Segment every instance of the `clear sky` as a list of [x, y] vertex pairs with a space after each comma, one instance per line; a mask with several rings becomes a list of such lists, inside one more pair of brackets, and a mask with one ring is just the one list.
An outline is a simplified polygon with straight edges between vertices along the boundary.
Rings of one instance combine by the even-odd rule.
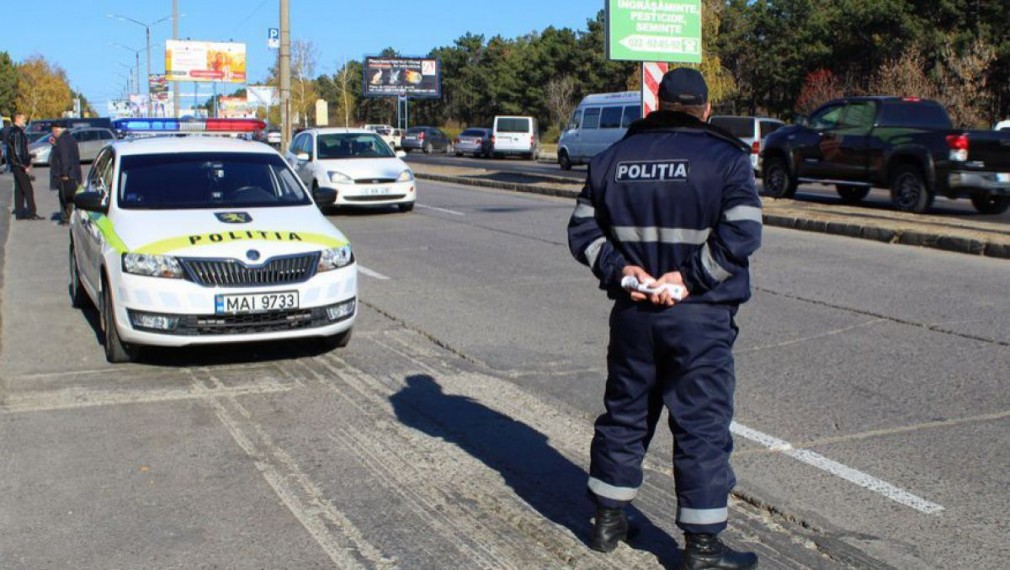
[[[314, 42], [318, 52], [316, 74], [333, 73], [345, 59], [358, 59], [392, 46], [403, 55], [424, 55], [434, 48], [448, 45], [467, 32], [512, 38], [551, 26], [585, 31], [587, 21], [603, 8], [604, 0], [290, 0], [291, 39]], [[37, 53], [66, 70], [72, 88], [83, 93], [101, 115], [106, 113], [106, 101], [123, 96], [130, 67], [135, 67], [135, 53], [115, 43], [140, 51], [141, 78], [146, 76], [146, 40], [144, 26], [108, 17], [119, 14], [148, 24], [169, 16], [167, 20], [151, 27], [151, 73], [164, 73], [164, 40], [172, 38], [172, 0], [0, 0], [0, 48], [18, 61]], [[279, 25], [279, 0], [179, 0], [179, 39], [246, 42], [249, 80], [253, 83], [263, 80], [277, 53], [267, 48], [267, 29]], [[218, 92], [230, 93], [236, 86], [221, 84]], [[209, 96], [212, 88], [205, 84], [201, 96]], [[194, 85], [188, 82], [182, 89], [192, 94]]]

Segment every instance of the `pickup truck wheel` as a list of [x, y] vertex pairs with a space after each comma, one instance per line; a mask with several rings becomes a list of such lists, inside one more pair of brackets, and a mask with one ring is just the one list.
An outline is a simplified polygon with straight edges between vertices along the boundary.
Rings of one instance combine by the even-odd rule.
[[766, 159], [764, 166], [764, 193], [769, 196], [775, 198], [792, 198], [795, 194], [797, 187], [797, 182], [791, 174], [784, 159], [777, 157]]
[[870, 188], [852, 185], [838, 184], [840, 185], [836, 185], [836, 189], [843, 202], [847, 204], [858, 204], [869, 194]]
[[971, 197], [972, 204], [980, 214], [991, 215], [1003, 214], [1010, 206], [1010, 196], [997, 196], [986, 194], [976, 195]]
[[572, 166], [572, 162], [566, 150], [561, 150], [558, 154], [558, 162], [560, 169], [566, 171], [571, 170]]
[[911, 165], [899, 166], [892, 179], [891, 198], [894, 208], [900, 211], [924, 214], [932, 204], [934, 197], [927, 187], [923, 176], [917, 167]]

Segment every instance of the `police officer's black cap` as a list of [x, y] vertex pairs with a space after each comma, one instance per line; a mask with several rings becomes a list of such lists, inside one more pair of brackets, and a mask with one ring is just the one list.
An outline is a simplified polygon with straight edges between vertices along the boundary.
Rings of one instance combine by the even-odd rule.
[[671, 103], [678, 103], [684, 105], [702, 105], [708, 102], [708, 89], [703, 75], [696, 69], [682, 67], [666, 72], [661, 81], [658, 94], [660, 100]]

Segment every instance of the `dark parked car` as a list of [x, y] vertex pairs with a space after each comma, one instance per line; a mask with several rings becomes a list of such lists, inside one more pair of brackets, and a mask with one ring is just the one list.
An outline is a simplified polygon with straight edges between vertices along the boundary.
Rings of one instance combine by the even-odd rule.
[[471, 154], [475, 157], [483, 156], [490, 157], [492, 150], [492, 131], [488, 128], [468, 128], [461, 132], [454, 142], [454, 149], [456, 156], [461, 156], [464, 154]]
[[402, 141], [402, 147], [404, 151], [421, 150], [426, 153], [430, 153], [435, 150], [443, 152], [449, 152], [451, 142], [448, 136], [438, 129], [433, 127], [414, 127], [408, 129], [404, 135]]

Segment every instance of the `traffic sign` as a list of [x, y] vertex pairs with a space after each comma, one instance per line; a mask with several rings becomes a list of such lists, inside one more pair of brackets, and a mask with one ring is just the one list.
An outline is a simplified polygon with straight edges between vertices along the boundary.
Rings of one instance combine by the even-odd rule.
[[280, 49], [280, 36], [278, 28], [268, 28], [268, 32], [267, 45], [269, 49]]
[[702, 13], [701, 0], [606, 0], [606, 57], [611, 60], [700, 63], [702, 59]]

